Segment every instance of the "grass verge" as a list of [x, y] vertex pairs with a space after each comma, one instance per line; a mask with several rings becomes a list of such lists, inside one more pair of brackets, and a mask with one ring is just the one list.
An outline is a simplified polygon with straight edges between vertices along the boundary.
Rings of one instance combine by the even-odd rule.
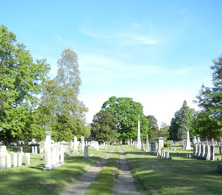
[[119, 171], [116, 165], [117, 165], [117, 160], [119, 156], [119, 147], [116, 146], [116, 147], [113, 154], [110, 157], [103, 166], [102, 171], [98, 174], [96, 178], [92, 183], [88, 189], [86, 193], [86, 195], [104, 195], [111, 194], [115, 184], [115, 178], [117, 178], [119, 173]]
[[173, 155], [173, 160], [169, 160], [157, 158], [156, 155], [144, 152], [134, 147], [130, 147], [122, 146], [122, 150], [125, 152], [127, 161], [135, 179], [136, 185], [141, 194], [192, 194], [190, 195], [199, 194], [221, 194], [222, 190], [222, 175], [216, 171], [218, 162], [216, 161], [204, 161], [186, 157], [186, 153], [192, 153], [192, 151], [186, 151], [179, 148], [175, 151], [170, 151], [170, 155]]

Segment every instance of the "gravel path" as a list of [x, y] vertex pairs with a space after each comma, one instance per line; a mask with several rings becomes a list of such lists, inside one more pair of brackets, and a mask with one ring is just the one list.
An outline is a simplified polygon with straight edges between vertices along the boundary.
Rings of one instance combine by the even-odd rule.
[[108, 160], [110, 156], [113, 152], [115, 147], [114, 147], [111, 152], [107, 153], [109, 154], [105, 156], [104, 159], [101, 160], [94, 165], [90, 166], [87, 168], [87, 172], [78, 178], [78, 181], [72, 184], [69, 188], [64, 191], [61, 195], [82, 195], [86, 193], [86, 191], [91, 184], [93, 182], [97, 175], [102, 169], [103, 164]]
[[115, 195], [137, 195], [139, 194], [136, 189], [136, 187], [134, 183], [134, 179], [128, 167], [127, 161], [125, 160], [125, 156], [123, 151], [121, 150], [121, 146], [119, 149], [120, 153], [119, 157], [118, 162], [117, 161], [118, 167], [120, 172], [118, 177], [116, 181], [116, 184], [113, 191]]

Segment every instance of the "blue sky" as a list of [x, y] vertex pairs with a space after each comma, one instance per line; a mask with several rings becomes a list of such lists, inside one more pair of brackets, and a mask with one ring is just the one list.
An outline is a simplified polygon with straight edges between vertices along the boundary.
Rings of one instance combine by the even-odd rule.
[[57, 71], [57, 61], [61, 56], [62, 50], [69, 48], [78, 54], [82, 83], [79, 99], [83, 101], [90, 111], [86, 114], [87, 122], [91, 122], [93, 115], [100, 110], [103, 103], [111, 96], [124, 97], [130, 97], [144, 105], [144, 115], [154, 115], [160, 125], [162, 121], [169, 124], [176, 111], [180, 109], [184, 100], [187, 100], [189, 106], [197, 109], [197, 105], [192, 102], [203, 84], [211, 86], [212, 72], [209, 67], [213, 64], [212, 60], [222, 54], [222, 11], [222, 1], [186, 0], [187, 1], [155, 0], [112, 0], [46, 1], [13, 0], [15, 1], [0, 0], [0, 24], [4, 24], [8, 29], [16, 34], [19, 43], [24, 43], [34, 58], [46, 58], [51, 67], [50, 77], [54, 78]]

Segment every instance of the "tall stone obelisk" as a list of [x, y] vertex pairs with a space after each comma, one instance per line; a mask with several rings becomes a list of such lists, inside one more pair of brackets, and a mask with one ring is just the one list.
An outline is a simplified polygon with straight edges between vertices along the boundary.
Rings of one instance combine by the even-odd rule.
[[189, 131], [187, 131], [187, 135], [186, 146], [186, 150], [191, 150], [191, 146], [190, 141]]
[[140, 130], [140, 122], [138, 119], [138, 131], [137, 144], [137, 148], [140, 149], [141, 149], [141, 143]]

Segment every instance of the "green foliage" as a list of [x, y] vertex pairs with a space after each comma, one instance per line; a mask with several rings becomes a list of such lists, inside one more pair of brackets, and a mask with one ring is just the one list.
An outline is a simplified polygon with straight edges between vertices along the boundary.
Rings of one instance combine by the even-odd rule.
[[116, 118], [114, 117], [108, 112], [104, 110], [102, 110], [96, 114], [93, 118], [93, 122], [91, 125], [91, 131], [92, 135], [96, 140], [100, 142], [107, 141], [113, 141], [116, 135], [117, 122], [118, 122]]
[[189, 118], [189, 109], [187, 105], [187, 102], [185, 101], [184, 100], [183, 105], [181, 109], [181, 117], [179, 119], [179, 128], [178, 130], [179, 140], [183, 140], [186, 139], [187, 132], [189, 129], [188, 130]]
[[114, 96], [111, 96], [108, 101], [104, 102], [103, 107], [102, 105], [102, 110], [105, 110], [112, 114], [118, 121], [117, 133], [118, 139], [123, 140], [123, 144], [126, 140], [132, 139], [136, 139], [137, 138], [138, 130], [138, 120], [140, 121], [141, 137], [143, 139], [145, 139], [148, 133], [148, 125], [149, 123], [146, 117], [143, 113], [143, 106], [138, 102], [133, 101], [132, 98], [126, 98], [122, 97], [118, 98]]
[[193, 125], [193, 123], [196, 117], [196, 113], [195, 110], [188, 107], [186, 101], [185, 102], [184, 100], [183, 105], [180, 110], [177, 111], [171, 121], [171, 123], [169, 129], [169, 139], [175, 140], [179, 140], [186, 139], [186, 133], [188, 129], [190, 132], [190, 137], [193, 137], [194, 132], [195, 134], [195, 129]]
[[30, 126], [32, 122], [32, 113], [34, 109], [38, 102], [37, 94], [38, 96], [42, 89], [42, 84], [46, 81], [49, 70], [49, 65], [47, 64], [45, 59], [41, 60], [38, 60], [34, 63], [29, 51], [25, 50], [25, 46], [22, 44], [16, 43], [16, 35], [8, 30], [3, 24], [0, 28], [0, 126], [2, 127], [1, 136], [6, 139], [11, 140], [16, 140], [23, 139], [27, 138], [30, 131]]
[[199, 134], [202, 139], [204, 139], [215, 138], [219, 140], [220, 139], [221, 127], [218, 125], [217, 120], [211, 117], [210, 116], [208, 112], [200, 112], [195, 119], [193, 123], [193, 127], [196, 129], [196, 133]]
[[165, 142], [164, 144], [164, 148], [165, 147], [171, 146], [171, 143], [169, 142]]
[[[222, 108], [222, 56], [219, 56], [218, 59], [214, 60], [214, 65], [210, 67], [213, 71], [213, 79], [212, 77], [213, 83], [213, 87], [210, 88], [203, 85], [200, 93], [197, 97], [197, 102], [199, 105], [203, 110], [202, 111], [208, 113], [206, 114], [201, 114], [200, 117], [205, 119], [204, 121], [208, 120], [211, 123], [213, 123], [213, 125], [209, 127], [208, 132], [209, 130], [209, 135], [217, 137], [221, 134], [222, 130], [222, 116], [221, 112]], [[199, 132], [205, 132], [204, 128], [201, 126], [203, 131]], [[207, 133], [203, 133], [203, 136], [207, 135], [205, 134]], [[218, 129], [216, 131], [215, 127], [216, 128]], [[208, 118], [207, 120], [207, 116], [208, 114]]]
[[152, 115], [149, 115], [146, 117], [149, 122], [149, 130], [148, 135], [150, 140], [157, 140], [158, 138], [159, 128], [157, 123], [157, 119]]
[[86, 125], [84, 133], [84, 137], [87, 138], [89, 138], [91, 134], [91, 124], [87, 124], [89, 125]]
[[40, 138], [45, 136], [43, 131], [47, 130], [52, 131], [52, 138], [56, 141], [68, 141], [73, 140], [75, 134], [78, 138], [81, 136], [89, 135], [89, 131], [86, 131], [85, 122], [85, 113], [87, 109], [83, 103], [78, 100], [79, 88], [81, 81], [79, 74], [80, 74], [77, 56], [75, 52], [74, 52], [69, 49], [67, 49], [62, 52], [62, 58], [58, 60], [59, 69], [58, 70], [57, 76], [55, 79], [49, 80], [44, 84], [43, 88], [43, 92], [41, 97], [41, 101], [38, 108], [34, 114], [34, 123], [32, 126], [33, 129], [40, 129], [38, 137]]
[[162, 123], [158, 134], [158, 137], [165, 137], [165, 139], [168, 139], [169, 135], [169, 127], [166, 123]]

